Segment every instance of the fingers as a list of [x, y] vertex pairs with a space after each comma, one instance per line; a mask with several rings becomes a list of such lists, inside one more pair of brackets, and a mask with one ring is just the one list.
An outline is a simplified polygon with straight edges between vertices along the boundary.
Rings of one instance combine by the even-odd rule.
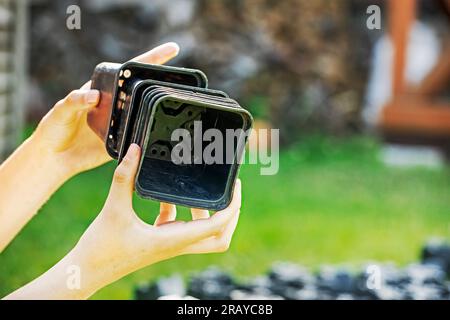
[[55, 106], [53, 111], [56, 118], [60, 121], [64, 123], [69, 123], [75, 120], [79, 114], [79, 110], [80, 111], [88, 110], [94, 107], [98, 104], [100, 98], [100, 94], [98, 90], [82, 89], [73, 91], [63, 99], [58, 102]]
[[236, 228], [239, 218], [240, 209], [233, 213], [233, 218], [229, 222], [222, 233], [217, 236], [202, 240], [189, 246], [186, 250], [186, 253], [193, 254], [198, 254], [216, 252], [224, 252], [228, 250], [231, 242], [232, 237]]
[[235, 187], [232, 201], [229, 207], [224, 210], [217, 213], [207, 219], [196, 220], [183, 223], [182, 222], [178, 223], [162, 225], [157, 229], [160, 234], [167, 238], [168, 241], [178, 242], [181, 245], [187, 246], [196, 242], [220, 235], [226, 228], [230, 222], [234, 223], [235, 216], [239, 213], [241, 198], [241, 185], [239, 180]]
[[160, 205], [160, 212], [155, 222], [155, 226], [158, 226], [166, 223], [173, 222], [176, 218], [177, 213], [176, 210], [176, 206], [172, 204], [164, 203], [162, 202]]
[[223, 210], [216, 213], [216, 215], [219, 214], [229, 212], [233, 212], [240, 209], [241, 208], [242, 188], [242, 184], [240, 179], [237, 179], [234, 188], [232, 200], [229, 206]]
[[139, 146], [135, 144], [131, 144], [125, 156], [122, 161], [116, 169], [114, 175], [112, 184], [108, 198], [108, 203], [113, 203], [115, 204], [120, 203], [132, 206], [132, 196], [134, 189], [135, 176], [136, 176], [139, 164], [140, 156], [141, 151]]
[[214, 217], [204, 220], [198, 220], [186, 222], [178, 221], [175, 223], [166, 224], [159, 226], [156, 230], [164, 241], [170, 242], [176, 244], [181, 249], [182, 249], [191, 244], [202, 240], [211, 237], [218, 235], [224, 228], [226, 224], [231, 217], [226, 215]]
[[[134, 58], [129, 61], [134, 61], [142, 63], [157, 64], [163, 64], [167, 62], [177, 56], [180, 50], [179, 45], [173, 42], [169, 42], [161, 45]], [[80, 89], [89, 89], [91, 86], [91, 81], [87, 81]]]
[[208, 210], [198, 209], [192, 208], [191, 210], [192, 220], [205, 219], [209, 218], [210, 216]]
[[240, 209], [241, 187], [240, 179], [236, 183], [232, 202], [229, 207], [222, 211], [222, 213], [227, 213], [233, 215], [226, 226], [221, 233], [216, 236], [211, 237], [200, 241], [191, 245], [186, 249], [186, 253], [195, 254], [214, 252], [223, 252], [229, 249], [232, 237], [236, 228], [239, 219]]
[[131, 61], [135, 61], [143, 63], [156, 64], [163, 64], [170, 60], [176, 56], [177, 56], [180, 50], [179, 45], [173, 42], [169, 42], [159, 46], [143, 54], [132, 59]]
[[89, 89], [91, 88], [91, 84], [92, 82], [90, 79], [89, 81], [85, 83], [81, 88], [80, 86], [80, 90], [84, 90]]

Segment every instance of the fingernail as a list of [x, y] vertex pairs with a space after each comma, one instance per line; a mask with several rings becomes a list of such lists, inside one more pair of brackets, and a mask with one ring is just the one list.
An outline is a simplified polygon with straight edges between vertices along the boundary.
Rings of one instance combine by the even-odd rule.
[[86, 97], [86, 101], [88, 104], [92, 104], [97, 103], [98, 99], [99, 101], [100, 92], [97, 90], [89, 90], [86, 94], [85, 99]]
[[178, 55], [178, 54], [180, 50], [180, 48], [178, 44], [174, 42], [168, 42], [170, 43], [166, 43], [166, 45], [165, 45], [170, 52], [174, 56]]
[[132, 143], [134, 144], [131, 144], [127, 152], [126, 157], [131, 160], [137, 158], [138, 156], [140, 151], [140, 147], [136, 144]]

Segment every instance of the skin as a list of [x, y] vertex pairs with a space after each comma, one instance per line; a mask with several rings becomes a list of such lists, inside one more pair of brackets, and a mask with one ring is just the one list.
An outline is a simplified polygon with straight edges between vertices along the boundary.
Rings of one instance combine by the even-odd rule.
[[[102, 210], [71, 251], [54, 266], [38, 278], [4, 298], [7, 299], [86, 299], [101, 288], [145, 266], [180, 255], [227, 251], [238, 221], [241, 203], [241, 182], [237, 181], [230, 207], [211, 216], [207, 210], [191, 209], [193, 220], [188, 222], [176, 221], [176, 206], [161, 202], [159, 215], [153, 225], [147, 224], [138, 217], [132, 208], [132, 194], [141, 151], [138, 145], [132, 144], [122, 162], [116, 169], [108, 197]], [[47, 200], [66, 180], [79, 173], [99, 166], [110, 160], [103, 143], [88, 126], [86, 121], [87, 113], [99, 103], [99, 91], [91, 90], [89, 81], [80, 89], [74, 91], [61, 101], [43, 118], [35, 132], [0, 166], [0, 246], [0, 253]], [[178, 54], [178, 45], [169, 42], [133, 59], [140, 62], [158, 64], [164, 63]], [[79, 280], [73, 286], [74, 274]]]
[[[162, 203], [160, 207], [160, 214], [153, 225], [147, 224], [138, 217], [132, 208], [132, 197], [135, 177], [139, 164], [140, 148], [134, 144], [116, 170], [108, 197], [102, 211], [84, 233], [74, 248], [59, 262], [40, 277], [9, 295], [5, 299], [86, 299], [99, 289], [145, 266], [180, 255], [201, 253], [222, 252], [227, 250], [238, 221], [241, 202], [241, 184], [239, 179], [235, 186], [233, 200], [228, 208], [209, 217], [208, 210], [192, 209], [193, 222], [176, 221], [176, 209], [174, 205]], [[76, 288], [70, 287], [71, 271], [74, 266], [79, 272], [80, 285]]]
[[[97, 106], [99, 98], [99, 91], [90, 89], [90, 81], [79, 89], [72, 92], [66, 97], [57, 103], [42, 120], [33, 134], [5, 161], [0, 165], [0, 231], [0, 252], [2, 251], [58, 188], [66, 181], [78, 173], [97, 167], [111, 160], [106, 151], [103, 143], [88, 126], [86, 120], [88, 112]], [[167, 43], [133, 59], [135, 61], [146, 63], [161, 64], [167, 62], [178, 54], [179, 46], [173, 43]]]

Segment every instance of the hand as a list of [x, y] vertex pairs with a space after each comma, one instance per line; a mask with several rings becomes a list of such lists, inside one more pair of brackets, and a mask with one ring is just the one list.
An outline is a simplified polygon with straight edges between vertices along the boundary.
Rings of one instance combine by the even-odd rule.
[[82, 284], [92, 292], [134, 271], [154, 263], [176, 256], [187, 254], [217, 252], [222, 252], [227, 250], [238, 221], [241, 203], [241, 185], [239, 179], [236, 184], [232, 202], [228, 208], [215, 214], [210, 217], [207, 210], [191, 209], [193, 221], [188, 222], [176, 221], [176, 209], [174, 205], [161, 203], [160, 213], [153, 225], [146, 224], [137, 216], [132, 207], [132, 199], [135, 177], [139, 162], [140, 148], [133, 143], [124, 159], [116, 169], [109, 195], [101, 212], [84, 234], [71, 254], [75, 261], [82, 261], [82, 273], [84, 277]]
[[[29, 221], [56, 190], [70, 177], [80, 172], [96, 167], [110, 160], [103, 143], [88, 126], [86, 120], [88, 111], [97, 106], [99, 93], [94, 90], [90, 90], [90, 81], [79, 90], [73, 92], [56, 104], [54, 108], [45, 116], [32, 136], [19, 146], [11, 156], [0, 165], [0, 252], [7, 246], [25, 224]], [[167, 61], [177, 55], [179, 48], [175, 43], [167, 43], [137, 57], [132, 60], [147, 63], [159, 64]]]
[[[193, 221], [186, 222], [176, 221], [176, 210], [174, 205], [161, 203], [160, 213], [153, 225], [145, 223], [137, 216], [132, 207], [132, 198], [134, 183], [140, 156], [140, 147], [133, 143], [129, 149], [125, 157], [115, 172], [109, 195], [101, 212], [85, 232], [73, 250], [54, 266], [40, 277], [9, 295], [5, 299], [86, 299], [101, 288], [132, 272], [151, 264], [180, 255], [201, 253], [222, 252], [227, 250], [238, 221], [241, 203], [241, 184], [239, 179], [235, 186], [232, 202], [225, 210], [216, 213], [210, 217], [207, 210], [191, 209]], [[68, 284], [73, 270], [78, 270], [79, 280], [77, 288], [69, 288]]]
[[[104, 144], [89, 127], [86, 120], [87, 114], [91, 109], [96, 107], [99, 101], [99, 91], [90, 89], [90, 81], [78, 90], [72, 92], [66, 97], [57, 103], [51, 111], [43, 118], [31, 139], [39, 145], [39, 149], [46, 152], [52, 157], [56, 158], [58, 166], [62, 168], [67, 175], [71, 176], [83, 171], [88, 170], [103, 164], [112, 159], [107, 154]], [[163, 64], [177, 55], [179, 50], [178, 45], [171, 43], [167, 43], [133, 59], [135, 61], [157, 64]]]

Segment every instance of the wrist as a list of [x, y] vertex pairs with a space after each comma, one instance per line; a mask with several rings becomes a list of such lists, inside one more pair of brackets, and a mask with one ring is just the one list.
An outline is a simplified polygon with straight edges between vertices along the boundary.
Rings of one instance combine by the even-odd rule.
[[49, 170], [46, 172], [51, 172], [54, 181], [58, 186], [62, 184], [76, 174], [76, 173], [69, 164], [64, 158], [63, 153], [58, 152], [48, 147], [38, 135], [36, 131], [23, 143], [30, 151], [31, 156], [41, 165], [44, 170]]
[[7, 296], [3, 299], [18, 300], [29, 300], [33, 299], [44, 300], [79, 300], [88, 298], [97, 290], [84, 278], [82, 262], [73, 252], [69, 252], [68, 254], [49, 270], [36, 279]]
[[89, 264], [82, 253], [81, 255], [75, 248], [67, 254], [60, 262], [60, 266], [59, 267], [65, 275], [65, 285], [68, 291], [68, 295], [73, 299], [86, 299], [93, 295], [97, 291], [104, 286], [101, 281], [97, 270], [92, 270], [89, 266]]
[[78, 294], [85, 299], [91, 296], [102, 288], [114, 282], [122, 277], [121, 268], [114, 263], [114, 259], [102, 256], [102, 252], [96, 252], [95, 248], [86, 248], [77, 244], [69, 254], [65, 257], [66, 261], [66, 267], [74, 271], [72, 272], [78, 272], [80, 277], [80, 286]]

